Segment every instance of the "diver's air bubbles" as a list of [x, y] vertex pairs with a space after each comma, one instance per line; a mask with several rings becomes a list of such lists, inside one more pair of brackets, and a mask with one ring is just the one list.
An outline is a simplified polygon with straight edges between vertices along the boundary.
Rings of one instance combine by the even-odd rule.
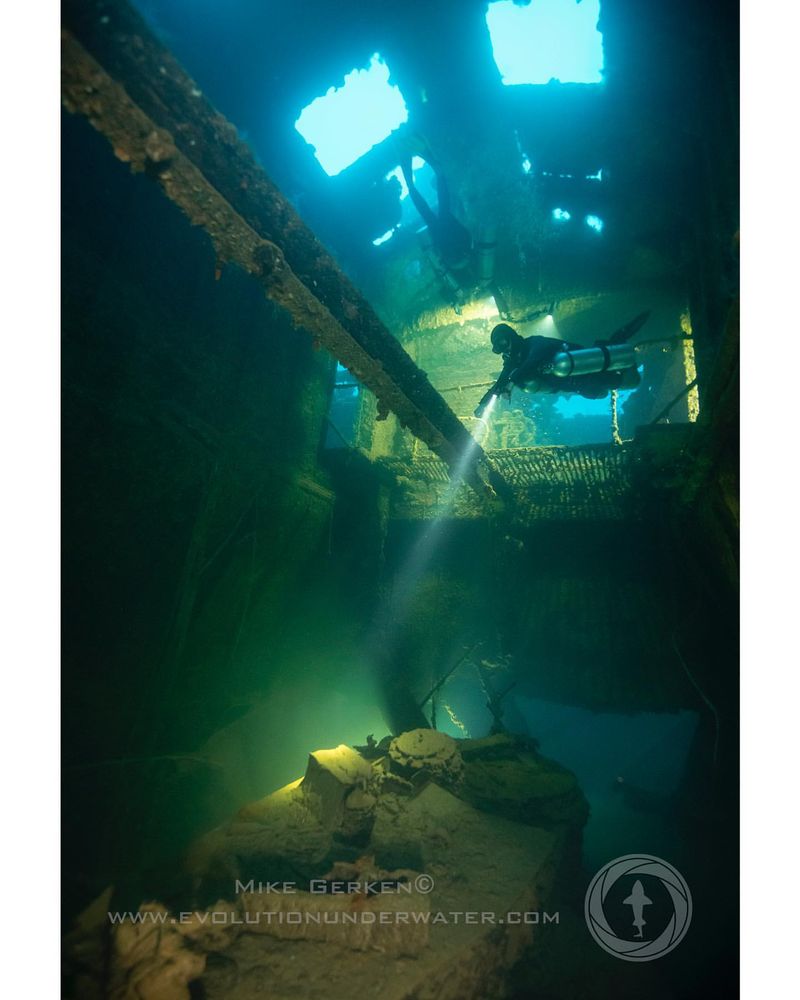
[[379, 246], [391, 239], [395, 232], [394, 228], [388, 231], [381, 236], [377, 238], [372, 241], [373, 246]]
[[587, 215], [584, 220], [587, 226], [599, 234], [604, 229], [604, 223], [602, 219], [595, 215]]
[[552, 218], [557, 222], [568, 222], [571, 218], [571, 213], [568, 211], [561, 208], [555, 208], [552, 212]]

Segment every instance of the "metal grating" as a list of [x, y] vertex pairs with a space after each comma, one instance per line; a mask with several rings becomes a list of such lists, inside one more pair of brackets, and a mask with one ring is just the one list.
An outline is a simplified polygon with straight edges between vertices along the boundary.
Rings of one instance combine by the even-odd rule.
[[[517, 514], [523, 521], [542, 520], [620, 520], [631, 516], [631, 473], [633, 462], [632, 452], [627, 446], [610, 445], [535, 447], [488, 452], [489, 460], [512, 490]], [[383, 464], [394, 473], [398, 486], [394, 500], [393, 516], [401, 518], [431, 518], [442, 512], [447, 502], [450, 485], [446, 465], [433, 455], [411, 461], [383, 460]], [[485, 515], [485, 510], [461, 486], [452, 501], [454, 517], [477, 517]]]

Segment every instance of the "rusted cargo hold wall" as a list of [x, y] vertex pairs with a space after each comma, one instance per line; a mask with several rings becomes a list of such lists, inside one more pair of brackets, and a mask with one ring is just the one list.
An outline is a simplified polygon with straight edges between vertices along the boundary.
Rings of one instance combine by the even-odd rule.
[[[150, 182], [109, 157], [105, 142], [83, 120], [64, 117], [63, 280], [64, 721], [65, 869], [81, 903], [101, 889], [100, 874], [146, 866], [149, 852], [177, 851], [188, 831], [208, 820], [198, 802], [214, 803], [218, 773], [192, 750], [242, 710], [281, 654], [282, 638], [312, 578], [324, 582], [334, 497], [316, 462], [328, 397], [330, 360], [305, 333], [291, 330], [283, 313], [265, 299], [257, 284], [233, 267], [214, 280], [215, 260], [209, 243]], [[158, 829], [150, 827], [151, 817], [160, 814]]]

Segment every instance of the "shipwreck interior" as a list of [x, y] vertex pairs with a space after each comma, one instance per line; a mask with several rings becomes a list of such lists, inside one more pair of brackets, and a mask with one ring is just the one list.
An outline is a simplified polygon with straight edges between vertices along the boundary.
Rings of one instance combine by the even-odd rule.
[[[590, 42], [602, 37], [602, 82], [506, 83], [486, 10], [530, 5], [444, 0], [415, 4], [320, 0], [190, 6], [179, 0], [64, 0], [62, 36], [63, 598], [63, 904], [66, 996], [130, 998], [249, 997], [514, 998], [735, 996], [737, 971], [738, 605], [738, 13], [735, 3], [594, 1]], [[255, 893], [233, 892], [239, 882], [331, 878], [433, 878], [437, 888], [412, 904], [432, 910], [559, 911], [559, 922], [544, 926], [325, 927], [307, 932], [195, 922], [177, 929], [110, 924], [108, 912], [246, 911]], [[621, 962], [589, 938], [582, 909], [589, 878], [608, 860], [637, 852], [668, 859], [692, 887], [693, 923], [679, 946], [656, 962]], [[488, 341], [494, 325], [588, 346], [647, 313], [634, 339], [640, 384], [600, 398], [518, 391], [494, 397], [488, 418], [473, 413], [503, 367]], [[296, 126], [302, 111], [378, 53], [405, 102], [405, 121], [333, 174]], [[407, 160], [418, 192], [443, 217], [446, 199], [473, 246], [468, 267], [449, 269], [408, 189]], [[353, 908], [352, 895], [324, 897], [332, 908]]]

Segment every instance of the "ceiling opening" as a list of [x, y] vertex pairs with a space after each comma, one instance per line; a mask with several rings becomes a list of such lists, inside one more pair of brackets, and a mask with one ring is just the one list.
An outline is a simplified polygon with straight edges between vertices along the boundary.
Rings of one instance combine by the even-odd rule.
[[367, 69], [354, 69], [345, 76], [343, 86], [329, 89], [326, 94], [315, 99], [303, 110], [295, 123], [295, 128], [313, 148], [316, 158], [329, 176], [337, 175], [385, 139], [396, 129], [408, 120], [408, 111], [400, 89], [389, 83], [389, 68], [378, 53], [373, 53]]
[[526, 4], [509, 0], [500, 0], [489, 4], [486, 19], [491, 38], [495, 61], [505, 85], [564, 83], [598, 84], [602, 82], [604, 64], [602, 35], [597, 28], [600, 11], [600, 0], [531, 0]]

